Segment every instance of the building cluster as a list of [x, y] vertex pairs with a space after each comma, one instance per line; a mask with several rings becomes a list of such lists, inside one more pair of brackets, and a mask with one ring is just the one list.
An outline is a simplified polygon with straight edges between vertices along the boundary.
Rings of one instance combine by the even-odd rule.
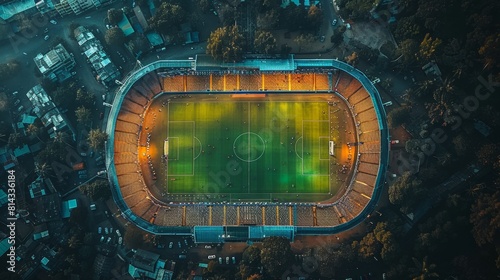
[[40, 72], [44, 77], [49, 79], [54, 82], [61, 82], [71, 77], [73, 73], [71, 71], [75, 66], [75, 61], [72, 54], [67, 51], [62, 44], [59, 44], [47, 53], [43, 54], [39, 53], [34, 59], [36, 66]]
[[61, 113], [54, 103], [48, 95], [41, 85], [37, 85], [27, 92], [26, 94], [28, 98], [32, 104], [33, 108], [33, 113], [40, 119], [51, 139], [55, 138], [58, 132], [66, 132], [74, 137], [73, 129], [72, 129], [67, 120]]
[[91, 66], [95, 75], [96, 79], [106, 86], [118, 79], [120, 79], [121, 75], [117, 67], [113, 63], [105, 51], [100, 41], [96, 38], [94, 34], [86, 28], [82, 26], [80, 26], [74, 30], [74, 35], [76, 40], [88, 62]]
[[[69, 237], [65, 232], [67, 225], [63, 221], [70, 217], [70, 212], [78, 206], [78, 200], [74, 199], [63, 199], [57, 192], [54, 187], [50, 178], [39, 176], [28, 186], [29, 196], [26, 196], [26, 200], [17, 202], [16, 229], [16, 272], [21, 279], [30, 279], [35, 275], [49, 275], [51, 271], [60, 269], [64, 264], [65, 255], [59, 248], [65, 244]], [[9, 249], [10, 245], [8, 245], [9, 233], [2, 230], [0, 233], [0, 256], [6, 254]], [[6, 192], [0, 188], [0, 207], [5, 207], [8, 202]]]

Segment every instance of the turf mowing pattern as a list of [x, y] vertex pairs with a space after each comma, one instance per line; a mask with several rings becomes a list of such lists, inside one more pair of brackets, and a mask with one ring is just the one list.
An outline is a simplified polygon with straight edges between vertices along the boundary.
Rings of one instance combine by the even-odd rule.
[[313, 98], [306, 98], [302, 95], [269, 95], [265, 98], [253, 99], [232, 98], [228, 95], [192, 95], [192, 98], [168, 98], [164, 96], [154, 102], [164, 102], [161, 112], [158, 112], [158, 120], [152, 140], [158, 147], [163, 147], [163, 141], [168, 138], [169, 146], [168, 158], [159, 171], [159, 182], [163, 182], [163, 189], [170, 194], [204, 194], [208, 197], [212, 194], [222, 195], [232, 201], [270, 201], [274, 199], [281, 201], [319, 201], [330, 198], [338, 189], [335, 172], [329, 172], [334, 164], [334, 160], [329, 154], [328, 145], [330, 140], [338, 141], [341, 136], [338, 131], [329, 129], [329, 123], [335, 126], [339, 120], [338, 116], [332, 117], [332, 106], [328, 105], [327, 95]]

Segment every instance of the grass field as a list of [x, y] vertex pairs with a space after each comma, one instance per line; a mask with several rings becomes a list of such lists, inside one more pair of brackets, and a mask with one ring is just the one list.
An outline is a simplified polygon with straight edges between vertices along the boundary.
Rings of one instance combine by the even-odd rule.
[[159, 172], [158, 180], [162, 181], [165, 191], [170, 194], [203, 194], [208, 197], [214, 194], [227, 198], [227, 200], [268, 201], [275, 199], [282, 201], [303, 201], [327, 199], [336, 193], [338, 189], [335, 172], [331, 172], [334, 161], [329, 154], [329, 140], [339, 141], [340, 133], [332, 129], [340, 120], [326, 100], [328, 96], [312, 98], [294, 95], [269, 95], [264, 98], [255, 99], [247, 98], [233, 98], [229, 95], [193, 95], [191, 98], [164, 98], [154, 102], [165, 102], [158, 117], [152, 142], [159, 147], [163, 147], [164, 140], [168, 138], [168, 156]]

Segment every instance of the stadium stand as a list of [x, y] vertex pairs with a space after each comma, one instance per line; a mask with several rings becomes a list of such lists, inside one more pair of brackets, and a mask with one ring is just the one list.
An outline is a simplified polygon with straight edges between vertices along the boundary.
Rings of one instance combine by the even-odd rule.
[[[112, 134], [111, 145], [108, 145], [106, 163], [110, 176], [113, 198], [126, 217], [140, 227], [150, 232], [158, 234], [177, 234], [188, 235], [193, 234], [191, 228], [198, 226], [230, 226], [253, 225], [281, 226], [294, 226], [281, 229], [284, 235], [288, 235], [290, 230], [298, 234], [330, 234], [344, 230], [358, 223], [372, 210], [380, 192], [380, 186], [387, 161], [388, 137], [384, 110], [376, 90], [364, 75], [350, 66], [339, 61], [327, 60], [294, 60], [290, 62], [279, 64], [294, 68], [288, 71], [279, 71], [239, 73], [208, 71], [201, 76], [189, 70], [193, 61], [161, 61], [143, 68], [127, 77], [116, 98], [108, 122], [108, 134]], [[321, 206], [273, 203], [268, 205], [181, 203], [168, 204], [152, 197], [148, 187], [156, 182], [150, 178], [146, 178], [140, 171], [149, 170], [146, 163], [138, 161], [138, 148], [146, 145], [143, 137], [139, 139], [139, 131], [143, 120], [142, 116], [151, 100], [160, 93], [178, 92], [229, 91], [241, 90], [246, 91], [258, 91], [262, 88], [271, 91], [322, 91], [327, 92], [335, 90], [352, 105], [352, 113], [359, 134], [356, 159], [358, 163], [354, 168], [353, 176], [346, 189], [345, 193], [337, 200]], [[269, 227], [251, 227], [250, 232], [264, 232]]]

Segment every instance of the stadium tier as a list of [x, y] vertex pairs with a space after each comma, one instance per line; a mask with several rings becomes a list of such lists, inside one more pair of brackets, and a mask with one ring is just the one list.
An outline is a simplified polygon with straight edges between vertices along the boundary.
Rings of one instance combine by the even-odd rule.
[[[197, 61], [158, 61], [130, 74], [118, 90], [107, 123], [107, 132], [110, 136], [106, 149], [106, 163], [114, 200], [126, 218], [148, 232], [165, 235], [194, 235], [197, 242], [223, 242], [237, 240], [229, 237], [221, 238], [220, 232], [240, 227], [242, 232], [248, 232], [247, 239], [259, 240], [269, 234], [292, 237], [296, 235], [331, 234], [353, 227], [373, 211], [379, 197], [388, 160], [389, 139], [384, 110], [379, 94], [368, 78], [351, 66], [335, 60], [290, 59], [271, 63], [249, 61], [228, 65], [203, 63], [197, 66]], [[214, 238], [201, 237], [209, 230]]]

